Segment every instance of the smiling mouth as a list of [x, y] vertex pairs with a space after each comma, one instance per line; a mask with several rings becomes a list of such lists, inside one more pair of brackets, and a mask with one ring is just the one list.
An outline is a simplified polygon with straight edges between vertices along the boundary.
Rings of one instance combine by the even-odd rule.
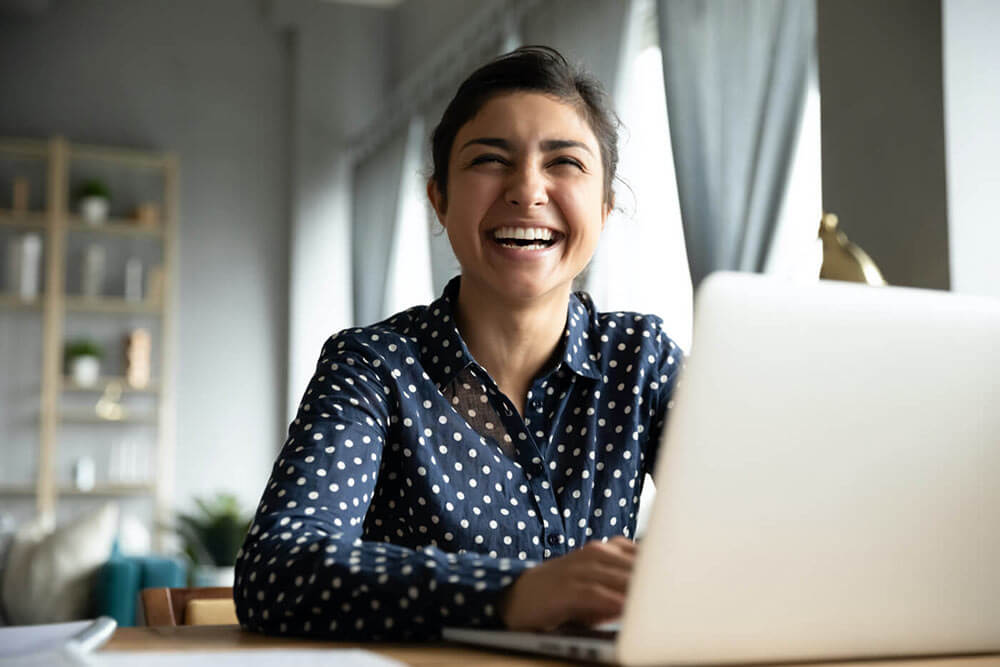
[[502, 247], [530, 250], [536, 250], [549, 248], [562, 239], [564, 235], [547, 228], [538, 227], [534, 228], [516, 227], [504, 227], [494, 230], [491, 234], [491, 238]]

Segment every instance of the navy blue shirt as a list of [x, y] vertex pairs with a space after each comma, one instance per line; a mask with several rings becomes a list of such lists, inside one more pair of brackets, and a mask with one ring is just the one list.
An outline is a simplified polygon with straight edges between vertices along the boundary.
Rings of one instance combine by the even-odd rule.
[[342, 331], [327, 340], [237, 560], [234, 593], [239, 620], [245, 628], [272, 633], [361, 639], [429, 639], [439, 637], [441, 626], [499, 626], [498, 599], [524, 569], [562, 555], [592, 539], [633, 536], [644, 475], [651, 470], [681, 361], [681, 350], [664, 334], [659, 317], [629, 313], [597, 313], [588, 294], [577, 292], [570, 297], [564, 337], [551, 363], [533, 380], [522, 415], [470, 354], [456, 327], [454, 315], [460, 279], [456, 277], [432, 305], [413, 308], [375, 325]]

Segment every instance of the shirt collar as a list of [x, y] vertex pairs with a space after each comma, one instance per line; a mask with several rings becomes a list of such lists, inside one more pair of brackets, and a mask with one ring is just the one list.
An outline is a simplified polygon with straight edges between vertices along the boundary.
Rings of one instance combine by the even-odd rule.
[[416, 334], [422, 345], [422, 359], [425, 370], [440, 390], [450, 384], [456, 374], [475, 362], [458, 330], [454, 316], [457, 306], [460, 281], [460, 276], [456, 276], [449, 281], [440, 297], [427, 307], [419, 323]]
[[[440, 389], [449, 385], [458, 373], [475, 362], [457, 328], [455, 317], [461, 276], [456, 276], [449, 281], [440, 297], [428, 306], [418, 324], [417, 336], [421, 342], [423, 363], [426, 372]], [[584, 292], [577, 292], [570, 295], [567, 313], [567, 320], [560, 351], [560, 362], [576, 374], [593, 379], [600, 379], [601, 375], [596, 369], [598, 359], [597, 330], [597, 315], [590, 296]]]
[[598, 360], [598, 345], [597, 312], [589, 295], [585, 292], [573, 292], [570, 296], [564, 339], [565, 343], [561, 361], [571, 370], [577, 374], [592, 379], [601, 379], [601, 373], [596, 369]]

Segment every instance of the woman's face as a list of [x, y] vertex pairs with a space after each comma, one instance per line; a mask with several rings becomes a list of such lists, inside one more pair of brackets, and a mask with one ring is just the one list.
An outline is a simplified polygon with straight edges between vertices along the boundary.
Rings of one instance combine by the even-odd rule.
[[568, 292], [573, 279], [583, 270], [593, 255], [610, 206], [603, 201], [603, 169], [599, 145], [589, 125], [573, 106], [543, 94], [518, 92], [492, 98], [457, 134], [450, 153], [447, 206], [433, 183], [428, 186], [428, 194], [462, 268], [463, 285], [507, 300], [524, 301]]

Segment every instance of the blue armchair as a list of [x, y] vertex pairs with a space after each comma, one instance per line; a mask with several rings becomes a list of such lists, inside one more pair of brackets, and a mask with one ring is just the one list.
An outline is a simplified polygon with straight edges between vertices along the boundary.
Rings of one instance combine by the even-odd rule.
[[142, 589], [165, 587], [172, 588], [185, 587], [187, 579], [187, 567], [183, 559], [161, 556], [127, 556], [120, 553], [116, 543], [111, 558], [100, 568], [95, 588], [95, 600], [97, 614], [114, 617], [119, 626], [136, 626], [137, 608], [139, 594]]

